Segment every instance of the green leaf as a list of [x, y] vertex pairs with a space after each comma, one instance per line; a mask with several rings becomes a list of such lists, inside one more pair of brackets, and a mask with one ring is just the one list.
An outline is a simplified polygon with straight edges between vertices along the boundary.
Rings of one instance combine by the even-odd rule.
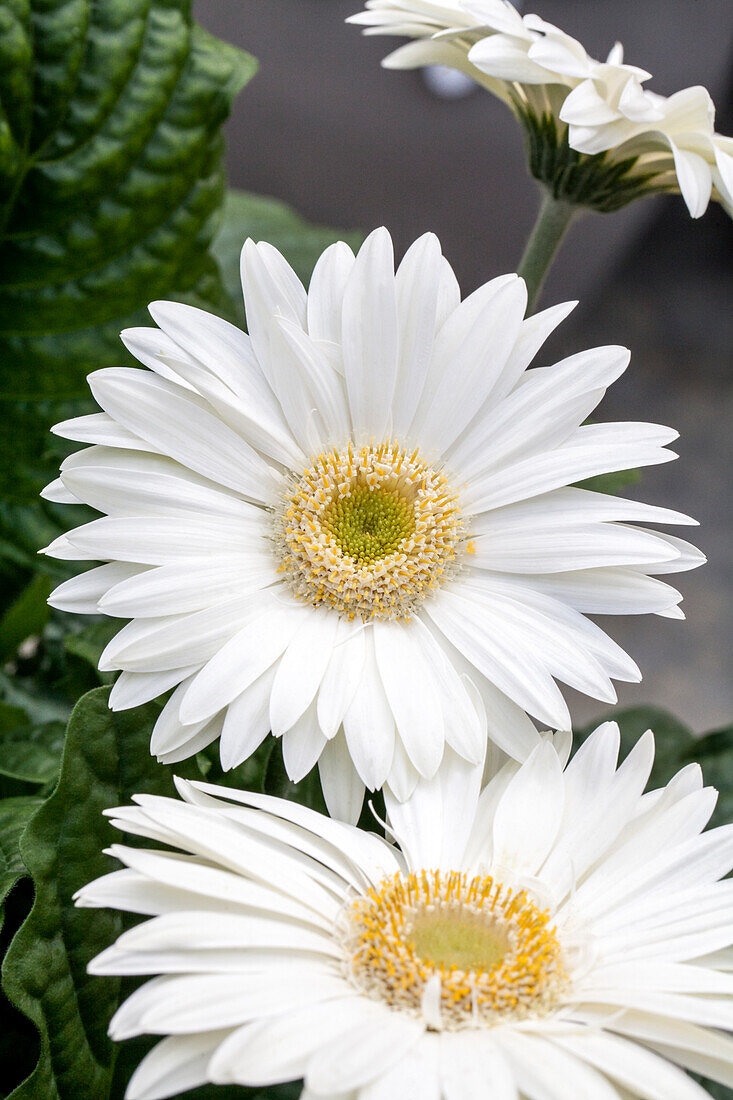
[[0, 620], [0, 663], [4, 663], [14, 656], [21, 643], [28, 638], [41, 633], [48, 619], [50, 612], [47, 600], [51, 590], [51, 584], [47, 576], [37, 575], [30, 582], [13, 604], [8, 608]]
[[221, 127], [234, 96], [254, 73], [257, 64], [247, 54], [215, 39], [192, 22], [190, 0], [14, 0], [0, 8], [0, 399], [11, 404], [12, 444], [0, 455], [7, 492], [27, 493], [32, 478], [22, 478], [24, 465], [34, 469], [48, 422], [37, 424], [32, 409], [17, 402], [87, 396], [85, 376], [91, 369], [130, 361], [119, 340], [120, 328], [146, 322], [148, 301], [170, 295], [227, 313], [232, 311], [210, 248], [224, 191]]
[[[64, 647], [67, 653], [72, 655], [92, 666], [96, 671], [102, 652], [113, 637], [117, 634], [124, 624], [124, 620], [116, 619], [106, 619], [102, 621], [92, 623], [77, 633], [67, 635], [64, 641]], [[101, 679], [114, 679], [113, 674], [98, 673]]]
[[266, 240], [283, 254], [306, 286], [319, 256], [328, 246], [342, 239], [357, 249], [363, 239], [363, 233], [342, 231], [311, 225], [286, 204], [280, 201], [237, 190], [230, 190], [225, 199], [222, 225], [214, 241], [213, 252], [218, 261], [224, 282], [231, 298], [237, 306], [239, 324], [245, 323], [240, 276], [240, 253], [245, 240], [250, 237], [257, 241]]
[[[102, 1100], [109, 1095], [117, 1050], [106, 1034], [108, 1022], [119, 1001], [120, 981], [87, 976], [87, 962], [119, 935], [123, 921], [118, 913], [74, 908], [73, 895], [84, 883], [113, 869], [114, 861], [102, 853], [115, 833], [101, 811], [128, 801], [134, 793], [174, 794], [170, 770], [159, 766], [149, 755], [149, 734], [159, 710], [153, 704], [125, 713], [113, 713], [107, 708], [108, 688], [98, 688], [83, 697], [75, 708], [69, 724], [58, 787], [32, 819], [21, 840], [21, 857], [34, 881], [36, 896], [32, 911], [11, 944], [2, 972], [7, 997], [36, 1025], [41, 1037], [40, 1061], [31, 1076], [12, 1093], [12, 1100], [77, 1100], [81, 1096]], [[188, 764], [177, 767], [178, 774], [196, 774]]]
[[641, 471], [637, 469], [631, 469], [594, 476], [578, 483], [578, 487], [597, 492], [606, 493], [612, 495], [616, 495], [626, 488], [637, 483], [641, 480]]
[[[0, 799], [0, 907], [15, 883], [25, 872], [25, 866], [20, 854], [20, 838], [31, 817], [43, 802], [40, 798], [33, 796]], [[2, 922], [2, 914], [0, 909], [0, 926]]]
[[30, 783], [45, 784], [54, 780], [57, 776], [64, 743], [64, 723], [56, 721], [33, 725], [24, 711], [20, 708], [0, 703], [0, 775]]
[[733, 1100], [733, 1089], [721, 1084], [710, 1081], [696, 1075], [692, 1075], [702, 1085], [713, 1100]]
[[720, 794], [712, 822], [715, 826], [733, 822], [733, 725], [725, 728], [709, 732], [693, 742], [688, 751], [689, 756], [701, 764], [706, 783], [716, 788]]

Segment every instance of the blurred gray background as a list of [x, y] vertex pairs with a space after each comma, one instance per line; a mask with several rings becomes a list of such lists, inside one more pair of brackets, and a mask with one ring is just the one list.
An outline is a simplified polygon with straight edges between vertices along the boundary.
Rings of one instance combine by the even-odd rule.
[[[537, 191], [525, 169], [522, 133], [505, 107], [478, 87], [459, 99], [437, 96], [420, 73], [386, 72], [378, 62], [398, 40], [363, 37], [343, 20], [361, 7], [357, 0], [195, 0], [196, 16], [209, 30], [255, 54], [261, 70], [235, 103], [227, 133], [231, 185], [285, 199], [313, 222], [367, 230], [384, 223], [391, 229], [398, 253], [428, 228], [437, 232], [466, 292], [494, 275], [515, 269], [537, 208]], [[632, 365], [601, 406], [603, 419], [648, 420], [672, 425], [680, 431], [680, 461], [649, 470], [629, 494], [685, 511], [702, 521], [690, 535], [710, 558], [707, 567], [671, 579], [685, 594], [686, 623], [650, 617], [600, 622], [635, 656], [645, 676], [642, 685], [620, 685], [621, 704], [649, 703], [670, 709], [699, 733], [729, 723], [733, 715], [733, 569], [730, 476], [733, 454], [733, 229], [729, 218], [713, 204], [703, 220], [692, 222], [680, 197], [648, 199], [611, 216], [587, 215], [574, 229], [548, 282], [543, 303], [578, 297], [582, 303], [547, 349], [555, 357], [598, 343], [622, 343], [632, 348]], [[709, 87], [718, 107], [718, 130], [733, 135], [733, 0], [533, 0], [526, 6], [580, 39], [594, 56], [604, 56], [617, 38], [624, 42], [627, 60], [654, 73], [650, 88], [665, 94], [697, 82]], [[570, 700], [578, 723], [598, 716], [604, 706], [578, 696]]]

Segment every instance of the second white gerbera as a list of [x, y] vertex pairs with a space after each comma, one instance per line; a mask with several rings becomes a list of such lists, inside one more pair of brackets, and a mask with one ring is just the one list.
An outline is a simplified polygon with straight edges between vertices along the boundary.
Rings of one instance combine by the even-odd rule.
[[620, 42], [615, 45], [605, 62], [594, 59], [576, 39], [534, 13], [522, 16], [508, 0], [366, 0], [365, 10], [348, 20], [364, 27], [364, 33], [413, 38], [383, 61], [387, 68], [408, 69], [442, 63], [466, 73], [507, 104], [527, 131], [531, 171], [556, 198], [608, 212], [654, 191], [680, 191], [693, 218], [702, 216], [712, 196], [733, 215], [733, 140], [715, 132], [715, 108], [707, 90], [700, 86], [684, 89], [667, 98], [643, 87], [652, 74], [625, 62]]
[[715, 791], [703, 788], [698, 766], [686, 767], [663, 789], [644, 794], [654, 754], [653, 737], [647, 733], [618, 769], [619, 729], [610, 723], [596, 731], [563, 771], [570, 739], [546, 740], [521, 767], [509, 763], [479, 795], [480, 770], [452, 761], [402, 805], [386, 798], [398, 847], [288, 801], [204, 784], [180, 783], [181, 800], [143, 796], [111, 813], [117, 828], [174, 848], [165, 852], [118, 845], [110, 850], [125, 866], [82, 889], [78, 903], [143, 914], [151, 918], [126, 932], [90, 965], [96, 975], [156, 975], [130, 996], [113, 1018], [109, 1034], [118, 1041], [145, 1033], [164, 1036], [137, 1068], [128, 1086], [128, 1100], [161, 1100], [209, 1081], [260, 1087], [304, 1077], [307, 1100], [598, 1100], [710, 1100], [682, 1068], [733, 1086], [733, 1041], [720, 1030], [733, 1028], [731, 881], [721, 881], [733, 865], [733, 825], [702, 833], [715, 805]]
[[51, 498], [83, 501], [108, 515], [70, 532], [46, 550], [57, 557], [107, 561], [57, 589], [51, 600], [60, 609], [130, 618], [104, 652], [100, 668], [123, 670], [110, 696], [113, 708], [132, 707], [175, 687], [152, 734], [152, 751], [164, 762], [180, 761], [220, 737], [222, 764], [228, 769], [248, 757], [269, 732], [281, 737], [286, 769], [298, 781], [318, 762], [330, 811], [342, 817], [357, 815], [364, 789], [389, 783], [400, 798], [440, 765], [446, 743], [467, 760], [479, 760], [486, 746], [469, 676], [488, 714], [489, 736], [515, 759], [524, 759], [540, 739], [525, 711], [547, 726], [569, 729], [570, 717], [554, 678], [609, 703], [616, 697], [610, 679], [638, 680], [636, 664], [584, 613], [678, 615], [679, 594], [653, 575], [696, 566], [703, 557], [680, 540], [638, 528], [639, 521], [694, 522], [667, 510], [567, 486], [595, 474], [668, 461], [674, 430], [644, 423], [581, 425], [630, 359], [623, 347], [594, 348], [551, 366], [528, 370], [532, 357], [573, 305], [561, 305], [525, 320], [526, 289], [514, 274], [495, 279], [461, 302], [457, 281], [432, 234], [417, 240], [395, 273], [390, 236], [378, 229], [355, 256], [344, 243], [328, 249], [317, 264], [308, 294], [275, 248], [246, 243], [242, 272], [250, 335], [192, 307], [161, 301], [150, 307], [159, 328], [128, 330], [124, 342], [148, 369], [106, 369], [89, 376], [92, 392], [104, 412], [56, 426], [56, 433], [93, 444], [65, 461]]

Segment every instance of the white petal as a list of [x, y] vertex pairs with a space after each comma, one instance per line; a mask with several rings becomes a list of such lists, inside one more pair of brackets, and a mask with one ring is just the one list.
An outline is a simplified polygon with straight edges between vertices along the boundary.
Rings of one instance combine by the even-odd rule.
[[550, 367], [535, 369], [525, 375], [521, 382], [509, 395], [478, 418], [457, 446], [451, 458], [467, 477], [478, 476], [528, 454], [549, 450], [563, 443], [589, 415], [601, 399], [607, 386], [621, 375], [629, 363], [630, 353], [623, 347], [608, 346], [593, 349], [576, 354]]
[[283, 736], [282, 741], [283, 760], [287, 774], [293, 783], [298, 783], [310, 772], [317, 762], [327, 742], [318, 725], [315, 705], [311, 704]]
[[142, 672], [132, 673], [122, 672], [117, 679], [110, 694], [108, 704], [111, 710], [118, 711], [129, 709], [151, 701], [189, 677], [197, 670], [197, 666], [184, 666], [184, 667], [162, 672]]
[[[479, 288], [463, 301], [453, 302], [453, 308], [448, 311], [436, 337], [432, 356], [419, 405], [410, 430], [411, 437], [422, 441], [422, 424], [434, 401], [437, 390], [444, 377], [447, 365], [453, 361], [495, 296], [504, 288], [517, 280], [516, 275], [508, 274], [494, 279]], [[455, 277], [454, 275], [450, 297], [455, 296]], [[448, 273], [444, 267], [444, 283]]]
[[219, 748], [222, 768], [226, 771], [238, 766], [254, 752], [270, 731], [270, 697], [276, 668], [273, 664], [228, 705], [224, 721]]
[[387, 784], [397, 800], [402, 803], [410, 797], [421, 777], [412, 764], [400, 739], [396, 738], [392, 764], [387, 779]]
[[101, 412], [78, 417], [58, 423], [50, 429], [52, 433], [67, 439], [92, 444], [157, 453], [157, 449], [119, 424], [105, 412]]
[[365, 635], [364, 666], [362, 675], [352, 700], [344, 715], [343, 726], [347, 744], [357, 772], [368, 788], [377, 790], [384, 783], [391, 764], [395, 741], [395, 720], [382, 685], [377, 666], [372, 628]]
[[211, 1079], [218, 1084], [236, 1083], [251, 1086], [265, 1086], [299, 1078], [304, 1075], [308, 1060], [313, 1051], [322, 1046], [326, 1037], [332, 1037], [348, 1030], [356, 1023], [369, 1018], [373, 1006], [355, 991], [352, 996], [304, 1010], [296, 1010], [285, 1015], [247, 1025], [232, 1033], [219, 1048], [210, 1064]]
[[410, 624], [410, 630], [421, 649], [437, 688], [443, 715], [445, 742], [471, 763], [482, 761], [486, 750], [486, 720], [483, 705], [468, 677], [461, 677], [438, 640], [417, 615]]
[[[309, 841], [321, 838], [321, 847], [312, 847], [311, 854], [335, 867], [335, 856], [339, 854], [338, 864], [345, 879], [353, 884], [378, 883], [386, 874], [396, 872], [402, 865], [398, 851], [390, 844], [374, 833], [352, 828], [292, 801], [249, 791], [223, 789], [217, 785], [199, 782], [189, 783], [178, 780], [183, 797], [190, 796], [191, 790], [207, 792], [218, 800], [223, 793], [227, 798], [301, 827], [311, 834]], [[303, 834], [293, 832], [293, 838], [297, 844], [303, 843]]]
[[184, 561], [203, 556], [210, 558], [215, 555], [236, 555], [250, 547], [261, 552], [263, 544], [262, 537], [266, 530], [264, 513], [252, 507], [250, 514], [234, 517], [211, 517], [197, 514], [132, 517], [103, 517], [71, 531], [67, 537], [71, 545], [85, 554], [91, 554], [98, 558], [108, 558], [151, 565], [165, 565], [174, 560]]
[[200, 325], [196, 315], [201, 312], [179, 303], [157, 302], [150, 307], [157, 319], [165, 316], [171, 331], [176, 331], [185, 345], [192, 343], [200, 354], [194, 359], [161, 330], [140, 328], [124, 330], [120, 336], [128, 348], [140, 361], [162, 376], [204, 397], [230, 427], [239, 432], [256, 448], [281, 463], [290, 464], [302, 462], [303, 458], [288, 428], [277, 401], [255, 357], [249, 335], [206, 312]]
[[76, 453], [62, 463], [62, 479], [75, 494], [96, 509], [112, 515], [142, 516], [148, 514], [189, 513], [194, 510], [217, 516], [245, 516], [253, 507], [235, 493], [200, 476], [169, 458], [141, 452], [103, 447], [93, 447]]
[[138, 574], [111, 587], [100, 600], [99, 607], [105, 614], [126, 617], [151, 617], [195, 612], [229, 597], [236, 597], [260, 590], [279, 581], [275, 560], [264, 554], [251, 553], [238, 557], [222, 557], [166, 565]]
[[40, 495], [42, 499], [61, 504], [76, 504], [80, 503], [79, 498], [68, 489], [60, 478], [56, 478], [41, 490]]
[[500, 1042], [502, 1051], [508, 1056], [523, 1094], [535, 1100], [565, 1100], [566, 1096], [581, 1097], [585, 1100], [618, 1100], [618, 1092], [608, 1081], [578, 1058], [571, 1056], [563, 1049], [537, 1035], [524, 1033], [518, 1029], [504, 1028], [501, 1033]]
[[365, 654], [365, 631], [363, 627], [339, 620], [338, 632], [332, 650], [329, 663], [320, 685], [317, 702], [319, 723], [326, 737], [330, 739], [335, 736], [353, 699], [364, 672]]
[[326, 743], [318, 761], [319, 774], [324, 798], [329, 815], [333, 818], [354, 825], [359, 819], [363, 807], [365, 785], [354, 767], [344, 734], [340, 732]]
[[410, 624], [405, 625], [395, 622], [375, 622], [372, 630], [377, 667], [398, 732], [412, 762], [420, 774], [428, 778], [435, 774], [443, 755], [445, 736], [441, 704], [430, 665], [425, 656], [419, 633], [410, 630]]
[[269, 1017], [303, 1006], [311, 1006], [348, 994], [350, 987], [343, 978], [314, 967], [308, 972], [251, 974], [245, 983], [240, 975], [184, 975], [164, 976], [147, 983], [132, 994], [117, 1011], [110, 1024], [110, 1036], [117, 1041], [145, 1033], [192, 1033], [239, 1026], [252, 1020]]
[[306, 1083], [315, 1093], [326, 1094], [360, 1087], [386, 1071], [419, 1042], [424, 1032], [422, 1023], [405, 1015], [384, 1011], [333, 1038], [326, 1039], [308, 1061]]
[[486, 1100], [488, 1094], [492, 1100], [519, 1100], [515, 1077], [499, 1046], [492, 1041], [489, 1031], [467, 1031], [443, 1032], [440, 1036], [440, 1074], [444, 1100]]
[[514, 346], [526, 306], [526, 288], [522, 280], [517, 279], [499, 289], [482, 311], [475, 324], [450, 360], [444, 364], [442, 377], [430, 407], [420, 425], [420, 437], [426, 446], [442, 451], [450, 446], [471, 421], [503, 370]]
[[127, 1100], [164, 1100], [206, 1083], [209, 1079], [208, 1064], [213, 1052], [228, 1033], [228, 1029], [201, 1035], [173, 1036], [163, 1039], [144, 1057], [131, 1076], [126, 1093]]
[[136, 620], [123, 627], [104, 650], [99, 663], [100, 671], [111, 671], [120, 668], [130, 671], [163, 671], [180, 667], [186, 663], [199, 664], [209, 660], [237, 631], [241, 625], [273, 603], [275, 598], [270, 592], [249, 594], [188, 615]]
[[407, 251], [396, 273], [396, 280], [399, 326], [399, 368], [392, 410], [392, 429], [396, 436], [404, 436], [409, 429], [420, 399], [425, 378], [429, 367], [436, 327], [441, 278], [443, 270], [440, 244], [435, 234], [427, 233], [418, 239]]
[[562, 447], [541, 456], [535, 455], [472, 483], [466, 493], [467, 503], [477, 512], [513, 503], [598, 474], [672, 461], [677, 455], [663, 448], [678, 435], [670, 429], [646, 425], [593, 424], [582, 426]]
[[431, 779], [420, 779], [407, 800], [400, 802], [389, 787], [385, 788], [384, 794], [390, 827], [413, 869], [438, 868], [450, 870], [463, 865], [465, 849], [473, 827], [481, 784], [483, 763], [470, 764], [448, 749], [441, 767]]
[[126, 579], [142, 573], [145, 568], [138, 565], [121, 562], [114, 562], [87, 571], [60, 584], [49, 596], [48, 603], [54, 608], [79, 614], [99, 614], [99, 601], [109, 588]]
[[711, 169], [706, 160], [697, 153], [683, 149], [674, 142], [670, 142], [680, 189], [692, 218], [700, 218], [705, 212], [709, 203], [712, 189], [712, 174]]
[[473, 601], [445, 588], [425, 609], [437, 627], [470, 663], [476, 667], [489, 681], [516, 703], [554, 728], [571, 728], [570, 716], [559, 692], [548, 673], [524, 653], [524, 646], [508, 645], [501, 633], [497, 634], [495, 627], [487, 622], [485, 612], [478, 609]]
[[561, 766], [555, 750], [546, 742], [537, 747], [510, 782], [496, 808], [493, 826], [493, 863], [498, 867], [504, 867], [521, 877], [535, 875], [554, 844], [562, 819], [564, 806], [564, 784]]
[[583, 1034], [556, 1036], [554, 1042], [598, 1069], [645, 1100], [709, 1100], [708, 1094], [684, 1073], [636, 1043], [631, 1043], [595, 1029], [587, 1029]]
[[354, 264], [354, 254], [350, 247], [343, 242], [337, 242], [325, 250], [319, 258], [313, 271], [308, 291], [307, 313], [308, 317], [308, 332], [314, 339], [337, 344], [341, 343], [341, 324], [342, 310], [345, 287]]
[[369, 236], [360, 250], [347, 284], [344, 296], [342, 337], [346, 383], [354, 431], [358, 437], [362, 435], [380, 437], [387, 431], [397, 375], [399, 337], [392, 243], [388, 231], [379, 228]]
[[277, 331], [271, 333], [271, 346], [273, 357], [273, 370], [277, 361], [278, 367], [275, 376], [278, 394], [294, 434], [302, 433], [314, 408], [320, 425], [319, 439], [325, 444], [331, 443], [342, 444], [350, 432], [350, 419], [344, 385], [322, 345], [312, 339], [298, 326], [281, 318], [275, 318], [273, 323]]
[[272, 689], [270, 704], [271, 730], [277, 737], [289, 730], [303, 714], [315, 698], [332, 654], [339, 624], [339, 617], [328, 610], [310, 609], [279, 660]]
[[495, 35], [482, 39], [471, 48], [468, 56], [471, 63], [482, 72], [505, 81], [516, 82], [527, 84], [546, 84], [550, 75], [545, 67], [530, 60], [524, 43], [499, 35]]
[[124, 426], [194, 471], [235, 490], [255, 501], [268, 501], [277, 490], [277, 481], [273, 471], [254, 449], [209, 410], [205, 402], [177, 386], [148, 372], [125, 368], [109, 368], [91, 373], [88, 380], [94, 396], [101, 407]]
[[[437, 1036], [426, 1033], [420, 1041], [410, 1049], [386, 1071], [359, 1090], [359, 1100], [394, 1100], [398, 1097], [407, 1100], [441, 1100], [440, 1081], [437, 1062]], [[499, 1096], [491, 1100], [517, 1100]]]
[[269, 380], [270, 364], [269, 341], [271, 319], [276, 315], [280, 315], [305, 328], [307, 309], [307, 296], [302, 284], [283, 256], [272, 246], [264, 241], [257, 244], [248, 239], [243, 246], [241, 257], [241, 272], [248, 331], [260, 366]]
[[271, 601], [260, 608], [260, 612], [221, 647], [194, 679], [181, 706], [181, 719], [185, 722], [195, 722], [227, 705], [273, 664], [283, 652], [301, 624], [307, 611], [298, 607]]
[[547, 339], [577, 306], [577, 300], [556, 305], [525, 318], [522, 323], [513, 349], [502, 373], [490, 395], [487, 407], [492, 407], [512, 390]]

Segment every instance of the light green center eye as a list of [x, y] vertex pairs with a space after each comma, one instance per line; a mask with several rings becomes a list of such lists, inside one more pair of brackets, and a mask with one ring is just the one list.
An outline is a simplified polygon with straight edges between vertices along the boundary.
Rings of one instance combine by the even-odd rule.
[[398, 549], [402, 541], [413, 533], [415, 528], [414, 510], [412, 505], [399, 491], [390, 489], [371, 489], [356, 485], [348, 495], [332, 502], [323, 512], [322, 524], [331, 534], [343, 554], [362, 564], [372, 563], [388, 556]]
[[405, 938], [413, 945], [417, 957], [436, 966], [443, 966], [448, 969], [455, 967], [462, 970], [491, 970], [501, 962], [510, 947], [508, 937], [498, 925], [470, 912], [437, 911], [418, 914]]

